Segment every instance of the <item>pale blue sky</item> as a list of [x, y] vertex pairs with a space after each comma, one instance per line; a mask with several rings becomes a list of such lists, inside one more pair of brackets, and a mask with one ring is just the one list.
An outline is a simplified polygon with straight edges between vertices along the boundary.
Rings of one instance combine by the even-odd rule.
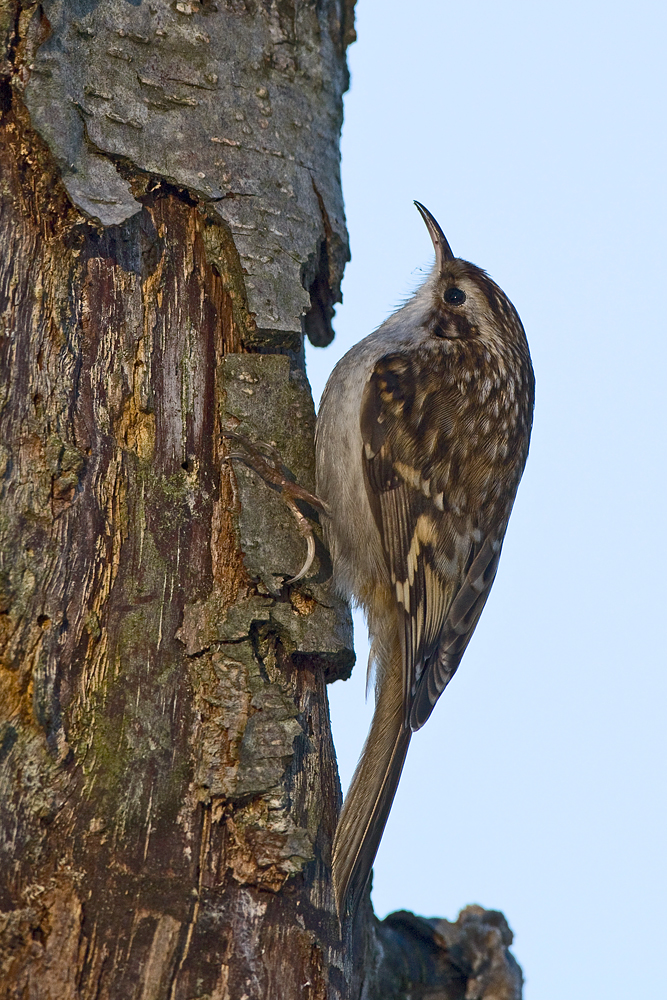
[[[503, 910], [516, 934], [514, 950], [526, 976], [525, 1000], [612, 1000], [667, 995], [663, 972], [667, 935], [666, 812], [665, 493], [666, 270], [665, 121], [667, 14], [659, 2], [471, 2], [359, 0], [343, 141], [343, 180], [353, 258], [347, 269], [335, 343], [325, 351], [309, 349], [308, 368], [316, 401], [337, 358], [378, 325], [415, 286], [432, 261], [429, 236], [411, 201], [417, 197], [437, 216], [455, 252], [486, 268], [514, 301], [526, 326], [538, 380], [533, 443], [492, 595], [461, 667], [424, 730], [415, 737], [375, 868], [374, 904], [380, 917], [398, 907], [451, 918], [469, 901]], [[329, 688], [342, 781], [347, 785], [366, 732], [371, 706], [364, 704], [365, 636], [357, 629], [358, 664], [352, 681]]]

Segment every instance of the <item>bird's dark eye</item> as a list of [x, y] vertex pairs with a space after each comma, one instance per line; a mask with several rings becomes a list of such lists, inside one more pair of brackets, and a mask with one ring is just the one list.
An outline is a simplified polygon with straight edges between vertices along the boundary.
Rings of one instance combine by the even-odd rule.
[[460, 305], [466, 301], [466, 295], [464, 291], [456, 287], [449, 287], [444, 294], [444, 299], [448, 304]]

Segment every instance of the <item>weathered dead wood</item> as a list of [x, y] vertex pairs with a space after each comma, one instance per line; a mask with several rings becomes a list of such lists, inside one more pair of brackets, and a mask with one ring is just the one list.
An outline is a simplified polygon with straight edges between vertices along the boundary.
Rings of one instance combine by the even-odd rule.
[[166, 2], [32, 3], [0, 2], [0, 357], [0, 469], [2, 480], [0, 591], [0, 996], [10, 998], [282, 998], [519, 996], [520, 978], [507, 955], [508, 933], [501, 917], [478, 910], [455, 926], [396, 916], [379, 925], [368, 907], [355, 945], [340, 938], [330, 886], [330, 845], [341, 800], [324, 683], [352, 670], [350, 615], [329, 591], [327, 554], [319, 544], [314, 571], [296, 586], [285, 586], [303, 559], [303, 541], [273, 491], [249, 470], [226, 462], [225, 430], [272, 442], [300, 482], [313, 489], [313, 406], [303, 368], [303, 329], [325, 344], [347, 252], [338, 169], [338, 139], [352, 3]]

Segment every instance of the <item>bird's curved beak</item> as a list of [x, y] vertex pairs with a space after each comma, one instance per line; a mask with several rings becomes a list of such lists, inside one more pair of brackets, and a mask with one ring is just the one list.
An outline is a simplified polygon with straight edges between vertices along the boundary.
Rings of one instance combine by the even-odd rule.
[[415, 200], [414, 204], [420, 213], [426, 225], [434, 246], [436, 258], [436, 265], [439, 271], [442, 270], [444, 262], [455, 259], [454, 255], [444, 234], [438, 223], [431, 213], [426, 209], [424, 205]]

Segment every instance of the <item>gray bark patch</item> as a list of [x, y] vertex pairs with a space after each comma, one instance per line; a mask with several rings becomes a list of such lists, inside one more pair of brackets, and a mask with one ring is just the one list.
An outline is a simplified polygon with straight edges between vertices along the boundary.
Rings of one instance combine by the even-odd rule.
[[297, 4], [289, 16], [279, 5], [178, 3], [161, 0], [135, 5], [123, 0], [70, 3], [48, 0], [42, 4], [52, 32], [35, 54], [25, 98], [33, 123], [55, 156], [72, 202], [104, 226], [118, 225], [141, 208], [117, 166], [129, 164], [207, 199], [230, 227], [242, 261], [249, 304], [259, 330], [302, 333], [304, 324], [320, 345], [331, 339], [330, 322], [348, 252], [340, 182], [338, 142], [347, 77], [341, 24], [320, 4]]

